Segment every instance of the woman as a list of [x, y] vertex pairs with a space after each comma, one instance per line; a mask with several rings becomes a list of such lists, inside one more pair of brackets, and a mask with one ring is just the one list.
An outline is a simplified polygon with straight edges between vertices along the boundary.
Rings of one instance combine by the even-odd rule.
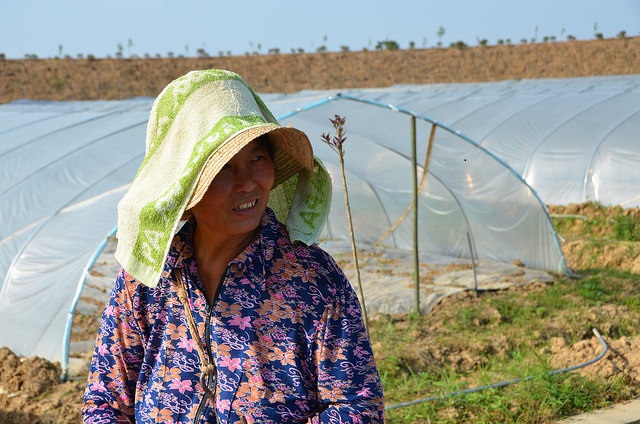
[[342, 271], [328, 254], [314, 244], [328, 215], [331, 180], [319, 161], [314, 158], [308, 137], [297, 129], [280, 126], [261, 100], [237, 74], [219, 70], [194, 71], [170, 83], [155, 101], [149, 119], [145, 157], [132, 185], [118, 206], [118, 245], [115, 256], [123, 266], [102, 317], [84, 397], [83, 416], [84, 423], [130, 422], [233, 423], [343, 423], [382, 423], [384, 414], [382, 388], [358, 300]]

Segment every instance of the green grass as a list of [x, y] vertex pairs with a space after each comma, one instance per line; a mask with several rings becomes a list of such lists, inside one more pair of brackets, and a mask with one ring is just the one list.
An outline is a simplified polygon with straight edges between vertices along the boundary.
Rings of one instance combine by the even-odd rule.
[[[578, 278], [559, 278], [556, 282], [531, 290], [508, 290], [484, 293], [449, 302], [422, 316], [413, 315], [377, 317], [371, 321], [370, 330], [384, 387], [387, 407], [423, 399], [429, 399], [418, 404], [387, 410], [387, 423], [537, 423], [548, 422], [606, 406], [638, 395], [640, 388], [637, 383], [625, 381], [623, 377], [599, 377], [574, 371], [550, 375], [553, 370], [547, 358], [553, 339], [562, 338], [568, 346], [593, 337], [592, 329], [597, 328], [608, 341], [624, 336], [631, 337], [640, 334], [640, 285], [636, 274], [612, 270], [587, 270]], [[516, 383], [457, 395], [451, 393], [479, 388], [510, 380], [522, 380]], [[613, 319], [606, 312], [613, 309], [625, 312]], [[575, 361], [558, 367], [563, 368], [578, 365]]]
[[[560, 234], [564, 234], [570, 237], [577, 235], [597, 239], [604, 239], [620, 241], [628, 241], [635, 242], [640, 241], [640, 222], [637, 217], [632, 214], [625, 214], [621, 207], [613, 208], [614, 214], [607, 214], [608, 208], [603, 205], [596, 203], [589, 203], [591, 212], [594, 216], [588, 217], [580, 215], [563, 214], [554, 216], [552, 220], [555, 228]], [[580, 225], [576, 226], [577, 221]]]
[[640, 224], [637, 219], [632, 216], [623, 215], [619, 215], [615, 217], [613, 225], [614, 232], [616, 240], [627, 241], [640, 241]]
[[[547, 423], [640, 396], [640, 385], [636, 379], [623, 371], [600, 373], [594, 371], [616, 361], [626, 361], [613, 350], [598, 363], [567, 372], [557, 372], [595, 358], [603, 350], [591, 330], [597, 329], [609, 345], [624, 337], [630, 339], [640, 335], [640, 275], [622, 270], [631, 268], [627, 259], [625, 268], [602, 268], [617, 254], [632, 260], [640, 255], [640, 222], [637, 211], [624, 211], [620, 208], [608, 209], [598, 204], [588, 204], [552, 219], [556, 228], [567, 240], [582, 241], [573, 247], [574, 258], [581, 264], [574, 277], [557, 277], [553, 283], [490, 292], [464, 293], [444, 300], [429, 313], [421, 316], [413, 314], [374, 317], [369, 327], [385, 392], [388, 423]], [[579, 357], [574, 347], [590, 343], [590, 352]]]

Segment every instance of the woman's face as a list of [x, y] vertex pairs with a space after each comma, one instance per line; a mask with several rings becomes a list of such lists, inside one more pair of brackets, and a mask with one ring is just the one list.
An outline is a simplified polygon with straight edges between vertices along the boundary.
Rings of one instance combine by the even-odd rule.
[[274, 183], [274, 167], [269, 148], [268, 142], [259, 139], [250, 143], [237, 153], [221, 170], [213, 180], [205, 194], [198, 204], [192, 208], [198, 227], [204, 226], [203, 230], [215, 235], [221, 239], [239, 237], [245, 237], [256, 230], [267, 205], [269, 195]]

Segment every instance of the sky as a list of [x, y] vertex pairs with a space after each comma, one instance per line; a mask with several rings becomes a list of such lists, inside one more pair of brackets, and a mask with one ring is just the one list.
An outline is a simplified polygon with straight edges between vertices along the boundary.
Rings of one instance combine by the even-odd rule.
[[408, 48], [412, 42], [416, 48], [430, 48], [439, 45], [446, 46], [461, 41], [472, 47], [485, 38], [490, 46], [509, 39], [512, 44], [520, 44], [522, 40], [542, 42], [545, 37], [563, 41], [570, 35], [580, 40], [594, 39], [597, 32], [610, 39], [624, 30], [628, 36], [640, 36], [640, 0], [402, 0], [324, 0], [320, 1], [280, 0], [260, 1], [248, 0], [109, 0], [0, 0], [0, 53], [10, 60], [32, 55], [42, 58], [72, 56], [116, 57], [119, 51], [123, 56], [196, 56], [199, 50], [213, 56], [233, 54], [240, 55], [254, 52], [265, 54], [276, 49], [281, 53], [296, 51], [314, 52], [323, 46], [329, 51], [374, 49], [380, 41], [394, 41], [402, 48]]

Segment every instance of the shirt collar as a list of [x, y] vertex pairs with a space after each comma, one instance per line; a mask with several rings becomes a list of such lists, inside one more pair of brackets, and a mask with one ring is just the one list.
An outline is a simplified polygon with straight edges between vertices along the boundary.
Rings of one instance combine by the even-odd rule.
[[[282, 225], [278, 222], [273, 211], [267, 207], [259, 225], [259, 230], [255, 240], [248, 245], [229, 265], [243, 267], [249, 266], [256, 258], [267, 259], [273, 257], [273, 251], [279, 236], [279, 232], [283, 229]], [[192, 216], [182, 227], [174, 237], [166, 262], [170, 267], [187, 268], [190, 272], [195, 266], [195, 260], [192, 243], [194, 231], [196, 224], [195, 220]]]

